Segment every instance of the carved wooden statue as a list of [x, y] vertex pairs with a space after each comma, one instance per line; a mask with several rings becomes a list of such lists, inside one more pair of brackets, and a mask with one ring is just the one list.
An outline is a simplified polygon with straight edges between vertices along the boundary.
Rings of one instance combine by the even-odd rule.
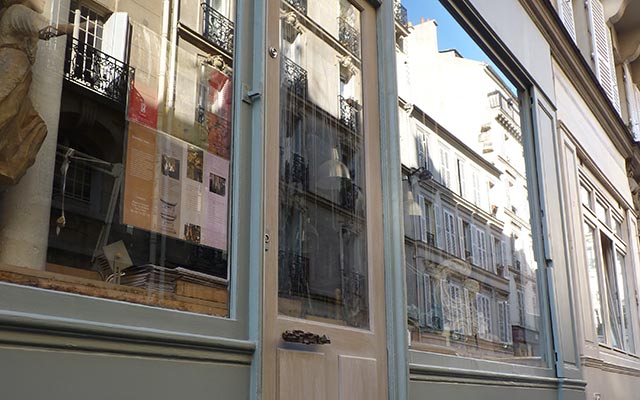
[[31, 165], [35, 162], [36, 156], [47, 134], [47, 126], [34, 108], [28, 96], [32, 78], [31, 68], [35, 61], [38, 41], [72, 32], [73, 26], [64, 24], [56, 28], [52, 27], [42, 14], [44, 9], [45, 0], [0, 0], [0, 187], [17, 184]]

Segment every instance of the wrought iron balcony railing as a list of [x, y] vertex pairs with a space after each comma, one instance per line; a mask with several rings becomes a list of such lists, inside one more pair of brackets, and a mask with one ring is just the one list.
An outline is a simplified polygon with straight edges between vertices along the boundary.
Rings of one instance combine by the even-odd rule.
[[346, 98], [340, 95], [339, 96], [339, 119], [342, 124], [348, 128], [351, 132], [355, 133], [359, 133], [359, 105], [356, 99], [350, 98]]
[[406, 28], [408, 25], [408, 16], [407, 9], [402, 5], [400, 1], [396, 1], [394, 4], [394, 13], [396, 22], [402, 26]]
[[233, 53], [234, 32], [234, 23], [206, 3], [202, 3], [201, 6], [203, 10], [203, 36], [211, 43], [226, 53], [230, 55]]
[[81, 42], [74, 38], [69, 38], [66, 51], [64, 74], [65, 79], [79, 85], [116, 102], [125, 105], [127, 96], [129, 79], [133, 73], [133, 69], [127, 64], [115, 58], [110, 56], [91, 46]]
[[359, 57], [360, 53], [360, 42], [359, 31], [348, 22], [346, 18], [340, 16], [339, 21], [339, 42], [349, 51], [355, 56]]
[[284, 56], [282, 57], [281, 76], [281, 84], [285, 87], [289, 89], [292, 93], [301, 98], [306, 98], [308, 80], [307, 75], [307, 71], [288, 58]]
[[310, 262], [309, 258], [292, 252], [281, 250], [279, 252], [279, 289], [280, 295], [287, 297], [291, 296], [296, 297], [309, 297], [309, 270]]
[[286, 2], [301, 13], [306, 15], [307, 11], [307, 0], [285, 0]]

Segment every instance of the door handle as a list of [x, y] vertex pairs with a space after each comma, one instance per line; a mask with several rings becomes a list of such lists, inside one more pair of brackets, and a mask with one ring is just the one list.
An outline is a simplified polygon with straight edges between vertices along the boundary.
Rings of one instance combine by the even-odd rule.
[[286, 342], [295, 343], [299, 343], [307, 345], [319, 345], [330, 344], [331, 342], [330, 338], [326, 335], [321, 335], [310, 332], [306, 332], [301, 330], [287, 330], [282, 333], [282, 339]]

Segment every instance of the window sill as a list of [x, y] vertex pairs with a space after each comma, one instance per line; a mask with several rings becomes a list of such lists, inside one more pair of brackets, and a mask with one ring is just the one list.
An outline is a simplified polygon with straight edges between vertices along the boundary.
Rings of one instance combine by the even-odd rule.
[[[59, 347], [59, 342], [66, 348], [70, 348], [64, 343], [70, 343], [86, 335], [99, 337], [104, 346], [110, 346], [108, 342], [118, 342], [124, 337], [136, 337], [143, 341], [149, 340], [159, 342], [166, 339], [168, 352], [171, 344], [191, 346], [199, 342], [202, 348], [210, 348], [217, 340], [243, 343], [247, 336], [246, 321], [214, 315], [160, 307], [153, 304], [139, 304], [112, 298], [101, 298], [81, 293], [75, 289], [71, 281], [62, 284], [70, 289], [62, 292], [59, 287], [38, 284], [39, 281], [58, 286], [58, 282], [48, 281], [43, 277], [51, 272], [34, 271], [40, 278], [24, 275], [19, 283], [0, 282], [0, 297], [2, 305], [0, 309], [0, 331], [14, 332], [36, 332], [44, 347]], [[6, 266], [1, 266], [1, 273], [6, 273]], [[155, 336], [154, 340], [148, 339], [149, 335]], [[117, 296], [121, 296], [123, 292], [117, 291]], [[185, 343], [191, 340], [195, 341], [191, 344]], [[161, 353], [166, 351], [158, 348]]]
[[99, 279], [97, 274], [91, 271], [55, 265], [48, 265], [46, 271], [37, 270], [28, 268], [0, 265], [0, 281], [16, 284], [107, 299], [177, 310], [224, 317], [228, 316], [228, 289], [222, 285], [218, 288], [203, 287], [186, 282], [176, 283], [176, 293], [160, 291], [150, 291], [142, 288], [106, 283]]
[[[423, 349], [409, 348], [409, 360], [411, 374], [416, 376], [427, 375], [447, 376], [451, 379], [484, 379], [488, 377], [495, 376], [512, 381], [518, 381], [527, 382], [533, 380], [540, 382], [544, 381], [548, 384], [554, 383], [556, 379], [553, 369], [549, 368], [522, 364], [523, 363], [531, 363], [531, 358], [522, 359], [512, 358], [497, 360], [480, 359], [460, 356], [455, 354], [448, 354], [428, 352]], [[541, 358], [536, 358], [536, 362], [545, 362]]]
[[512, 389], [518, 386], [551, 390], [566, 390], [585, 391], [587, 382], [577, 379], [559, 379], [553, 376], [552, 369], [545, 369], [536, 373], [518, 371], [514, 368], [511, 372], [500, 370], [496, 371], [495, 366], [480, 362], [471, 364], [479, 368], [474, 369], [444, 366], [423, 365], [410, 362], [410, 382], [432, 382], [477, 385], [506, 386]]
[[248, 341], [211, 336], [199, 335], [128, 326], [123, 326], [61, 318], [44, 315], [22, 313], [0, 310], [0, 343], [9, 345], [90, 352], [158, 357], [163, 358], [223, 362], [250, 365], [255, 349], [255, 343]]
[[603, 370], [620, 373], [624, 373], [636, 376], [640, 376], [640, 357], [634, 354], [630, 354], [601, 345], [599, 347], [599, 356], [583, 356], [582, 360], [585, 367], [597, 368]]

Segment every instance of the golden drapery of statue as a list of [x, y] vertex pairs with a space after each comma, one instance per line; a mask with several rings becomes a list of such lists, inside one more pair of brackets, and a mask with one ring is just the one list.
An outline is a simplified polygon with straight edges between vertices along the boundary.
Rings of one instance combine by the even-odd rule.
[[73, 27], [69, 25], [61, 25], [58, 30], [52, 28], [42, 14], [44, 5], [44, 0], [0, 0], [0, 187], [17, 184], [35, 160], [38, 152], [47, 134], [47, 126], [33, 106], [29, 97], [29, 91], [32, 80], [31, 66], [35, 63], [38, 41], [66, 33]]

